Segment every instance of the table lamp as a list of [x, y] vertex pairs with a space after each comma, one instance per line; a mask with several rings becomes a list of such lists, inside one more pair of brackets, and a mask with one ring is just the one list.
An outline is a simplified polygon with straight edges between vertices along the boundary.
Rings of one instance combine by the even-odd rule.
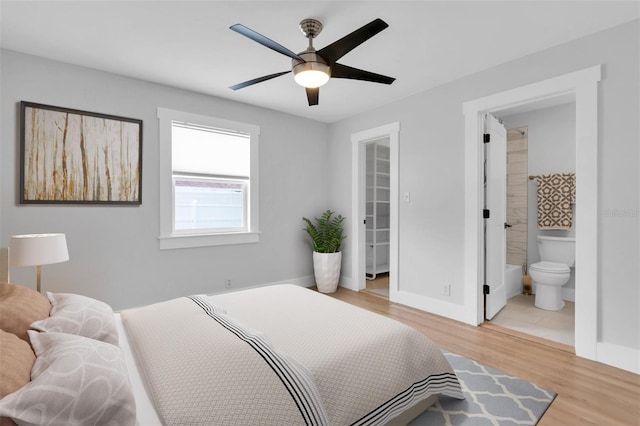
[[11, 237], [9, 256], [11, 266], [36, 266], [37, 270], [37, 291], [41, 293], [41, 266], [44, 265], [63, 262], [69, 260], [69, 256], [67, 247], [65, 234], [59, 233], [50, 233], [46, 234], [36, 234], [16, 235]]

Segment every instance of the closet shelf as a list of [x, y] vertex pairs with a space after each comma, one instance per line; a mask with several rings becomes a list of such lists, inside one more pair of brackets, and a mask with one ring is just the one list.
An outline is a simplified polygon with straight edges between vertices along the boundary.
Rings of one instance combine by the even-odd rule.
[[367, 227], [366, 238], [367, 249], [366, 258], [366, 275], [368, 279], [375, 279], [377, 274], [389, 272], [389, 237], [390, 231], [389, 227], [390, 219], [390, 172], [389, 147], [376, 142], [367, 146], [366, 150], [366, 197], [367, 213], [366, 220]]

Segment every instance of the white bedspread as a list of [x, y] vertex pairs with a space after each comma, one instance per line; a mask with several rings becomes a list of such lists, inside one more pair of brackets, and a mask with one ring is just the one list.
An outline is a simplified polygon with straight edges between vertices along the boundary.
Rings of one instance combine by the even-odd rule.
[[[383, 424], [432, 394], [442, 394], [462, 398], [462, 393], [455, 374], [438, 348], [419, 332], [395, 321], [303, 288], [291, 285], [279, 285], [210, 296], [209, 301], [224, 309], [235, 325], [252, 332], [256, 330], [275, 350], [310, 373], [313, 382], [312, 387], [321, 395], [320, 411], [325, 413], [328, 419], [291, 418], [283, 423], [282, 412], [292, 408], [273, 395], [274, 381], [257, 387], [252, 385], [257, 373], [262, 377], [265, 368], [242, 364], [263, 362], [260, 357], [239, 353], [238, 336], [226, 330], [218, 330], [214, 339], [205, 348], [199, 335], [211, 333], [210, 322], [217, 322], [202, 309], [193, 309], [194, 300], [184, 298], [123, 312], [122, 317], [140, 366], [160, 416], [169, 424], [185, 422], [192, 424], [328, 424], [337, 425], [360, 424]], [[181, 404], [175, 404], [176, 389], [189, 395], [180, 401], [189, 406], [184, 411], [185, 419], [174, 416]], [[246, 404], [247, 387], [254, 393], [251, 405]], [[187, 377], [187, 383], [173, 383], [182, 376]], [[171, 354], [177, 347], [181, 356], [174, 358]], [[178, 312], [184, 308], [190, 312], [187, 316]], [[271, 366], [274, 380], [280, 380]], [[260, 417], [252, 420], [250, 416], [252, 412]], [[281, 406], [273, 406], [274, 397]]]
[[139, 371], [121, 320], [120, 313], [114, 314], [119, 337], [119, 345], [123, 352], [125, 361], [129, 375], [132, 391], [135, 399], [137, 423], [140, 426], [158, 426], [162, 424], [153, 404], [149, 396], [143, 380]]

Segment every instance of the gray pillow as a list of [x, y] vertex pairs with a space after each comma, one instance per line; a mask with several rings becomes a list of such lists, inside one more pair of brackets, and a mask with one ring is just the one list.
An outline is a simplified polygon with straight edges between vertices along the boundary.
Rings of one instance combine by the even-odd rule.
[[37, 358], [31, 372], [31, 382], [0, 400], [0, 416], [10, 417], [20, 425], [126, 425], [134, 425], [136, 421], [135, 401], [132, 392], [122, 351], [118, 346], [79, 336], [61, 333], [41, 333], [29, 331], [29, 337]]
[[92, 298], [76, 294], [56, 293], [47, 292], [47, 296], [52, 306], [49, 317], [32, 323], [31, 328], [35, 330], [47, 332], [54, 332], [74, 334], [118, 345], [118, 334], [112, 309], [105, 303]]

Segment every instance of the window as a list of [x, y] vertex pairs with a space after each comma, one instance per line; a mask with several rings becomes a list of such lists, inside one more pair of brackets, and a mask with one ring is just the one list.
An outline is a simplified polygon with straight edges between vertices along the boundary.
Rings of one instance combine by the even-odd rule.
[[258, 189], [257, 169], [259, 128], [252, 125], [160, 108], [158, 114], [160, 129], [160, 167], [161, 171], [160, 194], [160, 218], [161, 222], [160, 245], [161, 249], [258, 242]]
[[244, 232], [248, 231], [246, 209], [250, 179], [250, 135], [242, 133], [172, 121], [172, 166], [174, 209], [173, 233], [197, 233]]

